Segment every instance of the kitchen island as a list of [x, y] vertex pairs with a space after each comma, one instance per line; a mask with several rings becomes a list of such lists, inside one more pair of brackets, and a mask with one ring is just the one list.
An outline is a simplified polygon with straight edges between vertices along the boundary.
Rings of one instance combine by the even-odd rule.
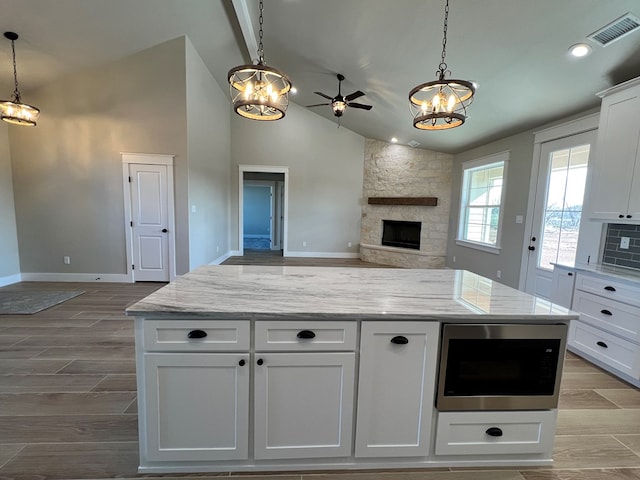
[[543, 330], [563, 330], [554, 390], [557, 399], [567, 326], [577, 315], [566, 309], [466, 271], [381, 268], [206, 266], [187, 274], [126, 309], [135, 318], [141, 472], [205, 472], [480, 466], [549, 465], [551, 459], [557, 409], [547, 407], [516, 410], [477, 409], [472, 411], [443, 411], [435, 402], [441, 351], [441, 329], [449, 323], [482, 326], [503, 325], [544, 326]]

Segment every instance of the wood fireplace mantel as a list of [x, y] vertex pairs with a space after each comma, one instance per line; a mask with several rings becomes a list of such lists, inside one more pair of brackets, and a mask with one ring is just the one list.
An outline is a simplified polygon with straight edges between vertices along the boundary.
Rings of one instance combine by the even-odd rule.
[[437, 206], [438, 202], [438, 197], [368, 197], [368, 204], [373, 205], [408, 205], [431, 206]]

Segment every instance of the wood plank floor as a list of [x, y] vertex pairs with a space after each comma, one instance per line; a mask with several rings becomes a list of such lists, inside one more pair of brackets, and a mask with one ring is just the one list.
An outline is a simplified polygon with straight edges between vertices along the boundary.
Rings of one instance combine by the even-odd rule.
[[[86, 293], [64, 303], [33, 315], [0, 315], [0, 480], [60, 480], [113, 478], [127, 479], [156, 477], [136, 474], [138, 456], [133, 321], [122, 312], [126, 306], [159, 288], [161, 284], [55, 283], [28, 282], [3, 287], [14, 290], [41, 289], [81, 289]], [[414, 470], [403, 472], [341, 472], [329, 474], [296, 473], [246, 476], [252, 480], [426, 480], [640, 480], [640, 391], [569, 353], [564, 374], [553, 468], [531, 469], [470, 470], [466, 469]], [[375, 266], [358, 260], [258, 258], [249, 254], [242, 258], [231, 258], [227, 264], [255, 263], [280, 265]], [[218, 475], [162, 476], [166, 479], [199, 479]], [[243, 476], [226, 472], [238, 480]]]

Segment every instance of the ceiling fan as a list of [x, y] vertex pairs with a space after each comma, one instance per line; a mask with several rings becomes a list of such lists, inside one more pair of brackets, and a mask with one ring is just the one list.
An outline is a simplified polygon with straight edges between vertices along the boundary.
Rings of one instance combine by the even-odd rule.
[[313, 92], [331, 101], [329, 103], [325, 103], [310, 105], [306, 107], [315, 107], [319, 106], [330, 105], [336, 117], [341, 117], [346, 109], [347, 107], [360, 108], [358, 109], [371, 110], [372, 106], [354, 102], [352, 101], [366, 94], [359, 90], [343, 97], [341, 91], [341, 84], [345, 77], [341, 74], [336, 74], [339, 81], [339, 86], [338, 93], [334, 98], [321, 92]]

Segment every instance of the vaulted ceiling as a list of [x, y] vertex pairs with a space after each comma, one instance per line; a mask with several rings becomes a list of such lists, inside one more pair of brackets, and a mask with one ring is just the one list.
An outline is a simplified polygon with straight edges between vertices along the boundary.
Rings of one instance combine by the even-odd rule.
[[[341, 120], [341, 125], [366, 137], [387, 140], [397, 136], [399, 143], [418, 142], [420, 147], [453, 153], [598, 106], [597, 92], [640, 75], [640, 29], [602, 48], [586, 36], [629, 12], [640, 18], [639, 0], [450, 0], [450, 7], [446, 61], [454, 78], [471, 80], [480, 85], [465, 125], [448, 131], [421, 131], [413, 128], [408, 103], [408, 92], [416, 85], [435, 79], [441, 52], [445, 0], [264, 0], [264, 45], [266, 63], [287, 73], [299, 92], [290, 100], [302, 106], [324, 101], [312, 92], [337, 93], [336, 73], [344, 74], [343, 93], [361, 90], [367, 94], [357, 101], [373, 105], [372, 111], [348, 109]], [[223, 89], [227, 90], [227, 71], [256, 57], [256, 52], [248, 50], [235, 10], [244, 3], [257, 37], [258, 0], [151, 0], [0, 0], [0, 31], [15, 31], [21, 36], [16, 43], [18, 74], [24, 101], [28, 102], [28, 92], [54, 79], [102, 63], [112, 61], [182, 35], [188, 36]], [[0, 98], [8, 98], [13, 90], [10, 42], [0, 37]], [[568, 46], [585, 40], [594, 47], [591, 55], [581, 59], [568, 58]], [[337, 123], [328, 106], [309, 109]]]

